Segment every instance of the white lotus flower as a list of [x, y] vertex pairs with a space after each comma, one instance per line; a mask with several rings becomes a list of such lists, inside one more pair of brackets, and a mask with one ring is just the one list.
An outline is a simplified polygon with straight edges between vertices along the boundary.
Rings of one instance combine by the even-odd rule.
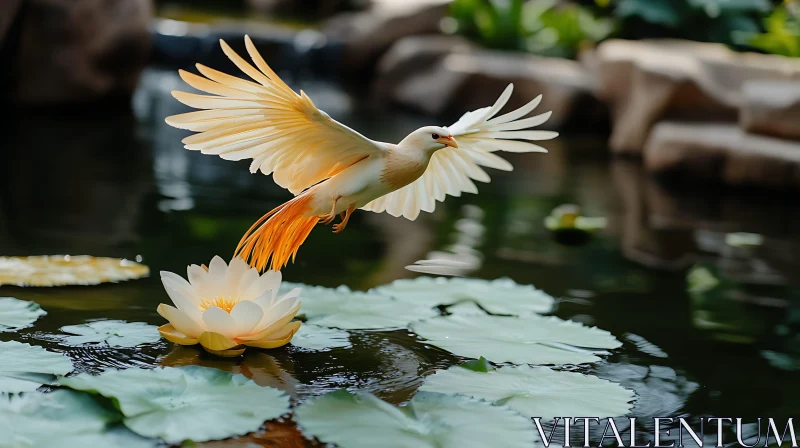
[[245, 350], [245, 346], [264, 348], [275, 348], [288, 344], [302, 323], [292, 320], [300, 309], [300, 288], [296, 288], [282, 296], [278, 295], [282, 276], [278, 271], [269, 271], [260, 276], [257, 270], [249, 267], [245, 261], [237, 257], [228, 265], [216, 255], [211, 261], [208, 268], [192, 265], [188, 267], [188, 281], [174, 273], [161, 271], [162, 283], [176, 307], [164, 304], [159, 304], [158, 313], [170, 322], [158, 329], [164, 338], [181, 345], [194, 345], [199, 343], [209, 352], [223, 356], [237, 356]]

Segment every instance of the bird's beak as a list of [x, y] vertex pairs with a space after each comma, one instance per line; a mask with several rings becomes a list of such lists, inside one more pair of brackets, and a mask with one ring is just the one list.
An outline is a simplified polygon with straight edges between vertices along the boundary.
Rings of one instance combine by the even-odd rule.
[[451, 134], [447, 136], [442, 136], [438, 141], [446, 146], [452, 147], [454, 148], [458, 148], [458, 144]]

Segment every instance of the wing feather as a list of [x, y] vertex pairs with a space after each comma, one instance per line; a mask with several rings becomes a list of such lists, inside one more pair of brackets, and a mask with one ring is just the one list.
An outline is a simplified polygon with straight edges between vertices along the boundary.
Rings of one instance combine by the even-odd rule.
[[490, 182], [490, 176], [482, 167], [510, 171], [514, 168], [508, 161], [496, 155], [494, 151], [521, 152], [548, 152], [545, 148], [529, 142], [552, 139], [558, 136], [556, 132], [526, 129], [544, 124], [551, 117], [551, 111], [526, 118], [541, 102], [541, 94], [520, 108], [495, 117], [507, 103], [513, 91], [511, 83], [502, 93], [493, 105], [466, 113], [449, 128], [458, 143], [459, 149], [448, 147], [435, 152], [426, 170], [419, 179], [400, 189], [368, 203], [363, 209], [380, 213], [385, 211], [395, 216], [403, 216], [413, 221], [421, 211], [433, 212], [436, 202], [443, 201], [448, 195], [457, 197], [464, 193], [477, 193], [478, 189], [473, 181]]
[[191, 107], [204, 110], [167, 117], [166, 122], [172, 126], [197, 132], [183, 140], [186, 149], [217, 155], [226, 160], [252, 159], [250, 171], [273, 175], [275, 182], [295, 194], [336, 174], [346, 167], [368, 156], [385, 153], [385, 147], [336, 121], [317, 108], [304, 92], [295, 93], [266, 63], [249, 37], [245, 35], [245, 46], [254, 66], [240, 56], [225, 41], [219, 40], [223, 52], [251, 81], [223, 73], [200, 64], [195, 65], [202, 76], [179, 70], [180, 77], [190, 86], [206, 94], [175, 91], [173, 97]]

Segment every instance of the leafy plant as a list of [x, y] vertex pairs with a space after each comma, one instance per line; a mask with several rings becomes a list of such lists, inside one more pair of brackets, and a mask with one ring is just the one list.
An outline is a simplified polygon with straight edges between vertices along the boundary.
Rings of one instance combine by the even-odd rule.
[[768, 53], [782, 55], [792, 57], [800, 57], [800, 21], [796, 15], [791, 14], [788, 7], [778, 7], [768, 17], [764, 18], [763, 23], [765, 29], [765, 33], [753, 33], [741, 32], [735, 33], [734, 37], [737, 43], [749, 46]]
[[588, 43], [596, 43], [608, 37], [614, 29], [614, 20], [609, 18], [597, 18], [585, 7], [575, 4], [557, 4], [556, 0], [511, 0], [504, 2], [497, 0], [454, 0], [450, 7], [450, 17], [456, 21], [456, 32], [471, 38], [490, 48], [528, 51], [542, 55], [562, 57], [574, 57], [582, 46]]
[[770, 11], [772, 7], [768, 0], [617, 0], [612, 3], [614, 7], [614, 15], [622, 21], [623, 36], [633, 38], [662, 37], [672, 37], [731, 44], [735, 43], [733, 36], [736, 32], [755, 32], [759, 30], [758, 17]]

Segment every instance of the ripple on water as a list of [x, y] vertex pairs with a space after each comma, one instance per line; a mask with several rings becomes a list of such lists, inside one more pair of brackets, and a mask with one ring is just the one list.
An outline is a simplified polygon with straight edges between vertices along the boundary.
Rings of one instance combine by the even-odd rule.
[[241, 357], [226, 359], [211, 356], [198, 347], [178, 347], [158, 360], [158, 364], [167, 366], [198, 365], [216, 368], [233, 373], [240, 373], [252, 379], [259, 385], [274, 387], [285, 391], [298, 401], [343, 388], [370, 392], [390, 402], [399, 403], [409, 400], [427, 375], [456, 363], [459, 359], [442, 351], [428, 348], [404, 331], [386, 332], [352, 331], [351, 336], [352, 348], [331, 350], [322, 352], [310, 352], [289, 346], [269, 351], [249, 350]]

